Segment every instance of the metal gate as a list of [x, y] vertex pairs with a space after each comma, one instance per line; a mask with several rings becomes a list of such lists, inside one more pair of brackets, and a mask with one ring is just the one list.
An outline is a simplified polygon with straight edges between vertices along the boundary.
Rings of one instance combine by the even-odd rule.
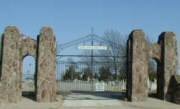
[[[58, 89], [60, 93], [64, 96], [67, 96], [72, 93], [78, 95], [76, 94], [92, 95], [84, 98], [82, 99], [92, 99], [97, 98], [97, 97], [92, 97], [95, 96], [101, 96], [101, 97], [97, 99], [104, 99], [122, 96], [120, 92], [125, 92], [126, 90], [126, 56], [124, 55], [111, 55], [107, 52], [111, 50], [109, 44], [107, 43], [111, 43], [98, 36], [93, 34], [91, 34], [81, 39], [66, 43], [67, 44], [58, 45], [57, 62], [57, 77]], [[67, 47], [72, 47], [72, 46], [76, 48], [74, 52], [72, 49], [67, 51], [69, 52], [67, 53], [63, 53], [63, 50], [69, 48]], [[71, 97], [64, 97], [67, 99], [73, 99], [72, 95]], [[79, 49], [80, 53], [74, 53], [78, 51]], [[78, 98], [81, 99], [83, 98]]]

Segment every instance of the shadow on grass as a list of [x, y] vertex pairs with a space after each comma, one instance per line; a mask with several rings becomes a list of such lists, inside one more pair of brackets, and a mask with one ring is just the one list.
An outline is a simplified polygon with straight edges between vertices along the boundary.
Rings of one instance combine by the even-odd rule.
[[68, 91], [70, 92], [66, 91], [60, 91], [56, 94], [58, 94], [62, 95], [66, 100], [67, 96], [71, 96], [71, 94], [79, 96], [77, 95], [90, 95], [95, 96], [95, 98], [87, 97], [85, 96], [81, 98], [77, 97], [76, 99], [76, 97], [72, 97], [73, 99], [78, 100], [104, 100], [113, 99], [126, 100], [126, 92], [120, 92], [104, 91], [97, 91], [99, 92], [95, 91]]
[[153, 98], [157, 98], [157, 94], [155, 93], [149, 93], [148, 96]]
[[30, 99], [34, 101], [36, 101], [36, 96], [34, 91], [23, 91], [22, 94], [23, 97]]

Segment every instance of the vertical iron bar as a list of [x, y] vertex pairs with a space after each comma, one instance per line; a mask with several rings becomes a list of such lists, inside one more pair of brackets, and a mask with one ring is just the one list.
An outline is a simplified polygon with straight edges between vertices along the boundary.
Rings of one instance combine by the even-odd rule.
[[92, 45], [91, 54], [91, 72], [93, 76], [93, 51], [94, 53], [93, 48], [94, 44], [93, 37], [91, 37], [91, 47]]

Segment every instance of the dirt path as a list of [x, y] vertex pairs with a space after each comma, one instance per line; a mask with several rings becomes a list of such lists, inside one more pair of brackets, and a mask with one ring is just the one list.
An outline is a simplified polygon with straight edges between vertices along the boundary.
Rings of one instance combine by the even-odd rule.
[[149, 97], [147, 101], [143, 102], [132, 102], [134, 103], [128, 102], [117, 100], [66, 100], [62, 102], [59, 96], [59, 100], [57, 102], [51, 103], [38, 103], [30, 99], [24, 98], [22, 98], [22, 101], [16, 104], [0, 104], [0, 109], [180, 109], [180, 105], [173, 104], [173, 103], [166, 102], [159, 100], [150, 98]]

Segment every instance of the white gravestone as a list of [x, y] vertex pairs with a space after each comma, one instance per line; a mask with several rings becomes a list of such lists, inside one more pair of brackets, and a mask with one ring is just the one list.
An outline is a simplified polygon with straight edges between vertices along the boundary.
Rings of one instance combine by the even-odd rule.
[[104, 82], [99, 82], [95, 83], [95, 91], [105, 91], [105, 86]]

